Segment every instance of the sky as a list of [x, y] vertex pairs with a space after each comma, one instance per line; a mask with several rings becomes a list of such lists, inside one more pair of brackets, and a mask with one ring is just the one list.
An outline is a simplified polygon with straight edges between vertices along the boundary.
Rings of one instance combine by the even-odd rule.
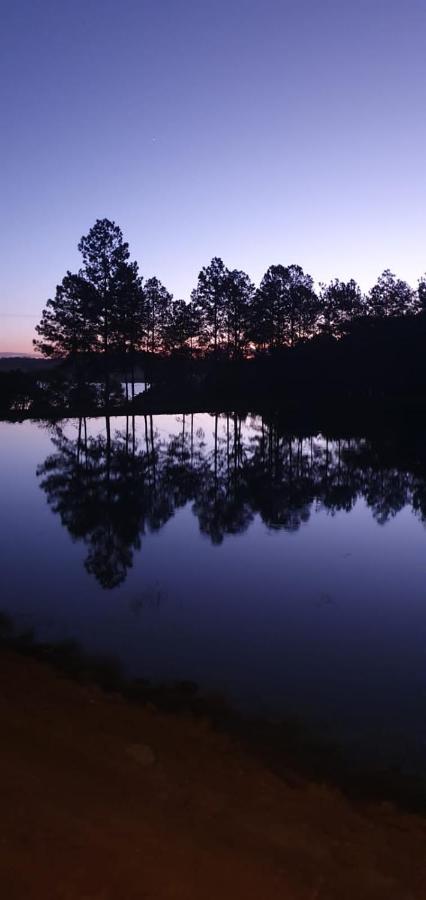
[[355, 277], [366, 291], [386, 266], [414, 285], [426, 268], [426, 3], [422, 0], [116, 0], [0, 0], [0, 352], [31, 352], [34, 327], [45, 304], [68, 269], [79, 269], [78, 241], [98, 218], [108, 217], [119, 224], [144, 277], [156, 274], [176, 297], [188, 299], [200, 269], [217, 254], [228, 266], [246, 270], [257, 284], [270, 264], [298, 263], [318, 281]]

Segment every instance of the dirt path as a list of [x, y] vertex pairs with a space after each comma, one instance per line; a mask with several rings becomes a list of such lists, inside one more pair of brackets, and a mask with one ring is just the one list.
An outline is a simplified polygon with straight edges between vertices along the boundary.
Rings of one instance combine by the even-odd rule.
[[39, 663], [4, 652], [0, 656], [0, 893], [4, 900], [130, 900], [137, 898], [215, 900], [219, 898], [319, 900], [350, 900], [426, 898], [426, 821], [382, 806], [355, 809], [339, 793], [327, 787], [301, 783], [291, 787], [245, 753], [227, 737], [213, 733], [208, 723], [135, 707], [124, 700], [66, 680]]

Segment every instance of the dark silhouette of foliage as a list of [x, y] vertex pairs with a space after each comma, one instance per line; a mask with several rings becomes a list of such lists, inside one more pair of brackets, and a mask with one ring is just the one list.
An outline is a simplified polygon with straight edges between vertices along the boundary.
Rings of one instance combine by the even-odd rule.
[[426, 272], [419, 280], [417, 293], [418, 299], [418, 310], [424, 313], [426, 312]]
[[382, 274], [368, 295], [368, 310], [369, 314], [379, 318], [393, 316], [400, 316], [415, 312], [418, 310], [418, 298], [415, 293], [406, 282], [399, 279], [387, 268]]
[[133, 352], [140, 342], [143, 325], [143, 301], [137, 263], [129, 263], [129, 250], [119, 227], [108, 219], [97, 220], [86, 236], [81, 237], [78, 247], [84, 264], [76, 276], [68, 272], [62, 283], [57, 289], [55, 299], [48, 302], [36, 331], [39, 337], [34, 343], [36, 349], [46, 356], [58, 356], [76, 360], [78, 356], [101, 353], [104, 361], [105, 402], [107, 407], [110, 399], [110, 383], [111, 353], [117, 349]]
[[305, 274], [300, 266], [292, 265], [288, 267], [274, 265], [269, 268], [262, 280], [253, 305], [251, 332], [252, 341], [264, 348], [274, 349], [285, 346], [293, 347], [297, 341], [311, 336], [315, 331], [318, 315], [318, 301], [313, 288], [313, 278]]
[[220, 258], [214, 257], [208, 266], [202, 269], [198, 277], [198, 284], [191, 296], [192, 302], [199, 317], [199, 332], [198, 339], [200, 347], [205, 351], [210, 350], [216, 355], [225, 343], [226, 328], [225, 323], [225, 310], [228, 274], [223, 262]]
[[[135, 265], [127, 271], [129, 256], [128, 244], [124, 242], [121, 230], [114, 222], [104, 219], [96, 222], [87, 235], [80, 240], [78, 247], [83, 259], [81, 275], [91, 291], [90, 315], [94, 338], [94, 349], [99, 349], [103, 355], [105, 363], [105, 394], [107, 407], [109, 402], [110, 354], [117, 342], [117, 327], [120, 320], [119, 301], [123, 299], [123, 285], [130, 283], [130, 300], [135, 297], [137, 274], [137, 269]], [[129, 317], [125, 316], [126, 324]]]
[[245, 354], [249, 340], [250, 328], [250, 310], [254, 292], [254, 286], [248, 276], [243, 271], [233, 270], [227, 273], [225, 303], [225, 315], [226, 343], [228, 355], [235, 359], [241, 358]]
[[159, 353], [165, 350], [165, 343], [172, 301], [172, 296], [156, 277], [152, 277], [146, 281], [144, 288], [144, 292], [146, 308], [146, 321], [145, 332], [146, 336], [145, 349], [151, 353]]
[[360, 288], [353, 279], [346, 283], [336, 279], [328, 285], [320, 284], [321, 289], [319, 301], [319, 326], [322, 332], [330, 336], [340, 337], [349, 330], [352, 322], [363, 315], [366, 311]]
[[117, 268], [114, 281], [114, 288], [115, 300], [110, 322], [111, 338], [111, 344], [114, 350], [124, 361], [126, 389], [130, 379], [132, 398], [134, 397], [135, 371], [135, 358], [145, 334], [146, 322], [146, 301], [141, 279], [138, 273], [138, 267], [135, 262], [131, 263], [121, 263]]
[[189, 303], [174, 298], [156, 277], [149, 278], [143, 286], [136, 262], [129, 262], [129, 250], [119, 227], [107, 218], [98, 221], [78, 245], [84, 262], [78, 274], [68, 273], [57, 288], [54, 300], [49, 300], [36, 331], [35, 347], [42, 355], [68, 359], [101, 352], [107, 360], [114, 351], [126, 359], [126, 371], [133, 369], [135, 354], [142, 350], [152, 355], [177, 353], [204, 354], [238, 359], [257, 351], [273, 351], [289, 347], [322, 334], [341, 339], [362, 317], [378, 320], [415, 314], [425, 308], [426, 280], [421, 278], [416, 292], [386, 269], [365, 298], [353, 278], [347, 282], [336, 279], [327, 285], [321, 284], [319, 294], [315, 293], [313, 278], [297, 265], [273, 265], [265, 272], [257, 291], [244, 271], [227, 269], [220, 257], [215, 257], [200, 272]]
[[73, 358], [80, 354], [86, 354], [94, 351], [94, 337], [92, 321], [92, 311], [93, 295], [87, 282], [81, 275], [74, 275], [68, 271], [61, 284], [56, 287], [55, 299], [48, 299], [40, 324], [36, 326], [36, 332], [39, 336], [34, 342], [35, 349], [46, 357]]
[[168, 353], [175, 353], [187, 355], [193, 353], [193, 345], [199, 331], [198, 318], [193, 303], [187, 303], [181, 300], [174, 300], [169, 304], [165, 323], [162, 329], [162, 337], [163, 349]]
[[0, 409], [3, 415], [41, 415], [61, 413], [90, 414], [97, 409], [108, 413], [124, 402], [135, 411], [135, 380], [144, 381], [154, 402], [179, 410], [186, 401], [190, 408], [217, 408], [278, 407], [284, 403], [331, 403], [356, 402], [422, 398], [426, 391], [426, 379], [421, 362], [426, 338], [426, 275], [420, 279], [417, 291], [386, 269], [366, 296], [353, 279], [346, 282], [335, 279], [315, 290], [312, 276], [297, 265], [270, 265], [257, 290], [245, 272], [228, 268], [218, 256], [201, 270], [189, 303], [174, 297], [156, 276], [143, 282], [136, 262], [132, 262], [120, 228], [111, 220], [101, 219], [79, 241], [82, 263], [79, 273], [68, 272], [43, 311], [34, 342], [35, 349], [56, 366], [43, 380], [35, 374], [27, 384], [26, 398], [17, 399], [7, 380], [0, 377]]

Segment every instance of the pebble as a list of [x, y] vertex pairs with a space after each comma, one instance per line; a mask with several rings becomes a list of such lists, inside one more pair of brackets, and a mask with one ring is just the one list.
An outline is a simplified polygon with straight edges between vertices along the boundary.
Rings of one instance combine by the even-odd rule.
[[154, 764], [156, 761], [156, 755], [150, 746], [146, 744], [132, 744], [127, 749], [127, 754], [136, 762], [140, 765], [147, 767]]

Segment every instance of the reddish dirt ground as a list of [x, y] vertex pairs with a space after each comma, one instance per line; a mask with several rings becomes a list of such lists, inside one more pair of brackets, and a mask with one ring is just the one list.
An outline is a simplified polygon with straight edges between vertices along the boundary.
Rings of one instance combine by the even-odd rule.
[[426, 897], [426, 819], [396, 811], [389, 804], [353, 806], [335, 789], [296, 780], [290, 785], [224, 735], [215, 734], [208, 723], [183, 716], [166, 715], [63, 679], [45, 665], [4, 652], [0, 656], [0, 895], [5, 900], [143, 900], [214, 900], [218, 898], [316, 900], [401, 900]]

